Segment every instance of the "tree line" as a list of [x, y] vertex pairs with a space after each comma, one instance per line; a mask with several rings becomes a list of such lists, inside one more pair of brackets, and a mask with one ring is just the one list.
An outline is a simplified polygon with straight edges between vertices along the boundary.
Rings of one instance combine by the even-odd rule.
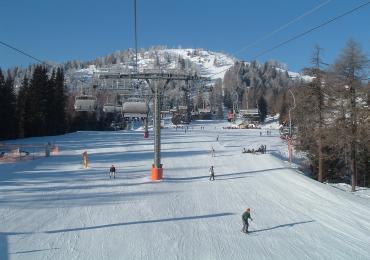
[[351, 183], [354, 192], [356, 185], [370, 186], [370, 112], [369, 108], [370, 102], [370, 86], [368, 82], [369, 60], [355, 41], [349, 40], [342, 52], [333, 64], [328, 65], [322, 61], [322, 49], [316, 45], [311, 60], [313, 66], [304, 70], [313, 77], [312, 82], [302, 84], [294, 89], [297, 106], [292, 112], [292, 116], [296, 131], [294, 142], [296, 148], [306, 153], [309, 159], [312, 176], [321, 182], [326, 181]]
[[[287, 124], [289, 120], [289, 110], [291, 110], [291, 117], [293, 124], [293, 144], [297, 150], [304, 152], [309, 160], [308, 170], [317, 181], [344, 182], [352, 184], [352, 190], [355, 190], [356, 185], [370, 186], [370, 105], [369, 60], [355, 41], [349, 40], [342, 52], [333, 64], [323, 62], [321, 49], [316, 45], [311, 60], [312, 66], [303, 69], [303, 74], [312, 77], [312, 81], [305, 81], [297, 79], [291, 79], [285, 68], [275, 61], [270, 61], [260, 65], [254, 61], [250, 63], [244, 62], [237, 62], [226, 73], [223, 81], [224, 90], [223, 103], [230, 110], [236, 107], [237, 109], [258, 108], [263, 116], [269, 114], [274, 115], [279, 113], [279, 124]], [[296, 106], [293, 110], [293, 100], [288, 90], [293, 91], [296, 101]], [[220, 104], [220, 100], [217, 95], [213, 100], [213, 104]], [[218, 82], [215, 87], [221, 90], [222, 82]]]
[[223, 82], [224, 88], [223, 104], [230, 110], [235, 109], [253, 109], [258, 108], [261, 118], [262, 123], [268, 114], [276, 114], [284, 110], [286, 96], [286, 92], [289, 87], [293, 86], [298, 83], [291, 79], [288, 73], [282, 65], [275, 61], [270, 61], [260, 64], [255, 61], [249, 63], [245, 62], [236, 62], [225, 74]]
[[19, 138], [35, 136], [56, 135], [65, 133], [67, 129], [67, 124], [66, 105], [67, 99], [64, 81], [64, 71], [59, 68], [53, 69], [50, 74], [45, 67], [41, 65], [37, 65], [29, 79], [26, 75], [22, 81], [19, 89], [15, 89], [14, 79], [9, 70], [5, 76], [0, 67], [0, 117], [2, 121], [0, 125], [0, 139], [5, 139]]

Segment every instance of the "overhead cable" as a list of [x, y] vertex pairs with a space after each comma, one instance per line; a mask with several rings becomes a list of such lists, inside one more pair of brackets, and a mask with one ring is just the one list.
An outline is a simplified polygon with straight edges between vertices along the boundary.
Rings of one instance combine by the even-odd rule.
[[234, 57], [235, 55], [243, 52], [253, 46], [269, 38], [282, 30], [286, 28], [290, 25], [297, 22], [307, 16], [313, 13], [318, 10], [322, 7], [329, 3], [332, 0], [328, 0], [320, 4], [312, 9], [297, 17], [285, 24], [274, 30], [262, 37], [258, 39], [252, 43], [242, 48], [238, 51], [234, 53], [233, 54]]
[[1, 44], [7, 47], [24, 55], [40, 63], [46, 63], [40, 59], [37, 58], [30, 54], [26, 53], [26, 52], [19, 49], [9, 44], [2, 41], [0, 41], [0, 45]]
[[[261, 52], [255, 56], [254, 56], [250, 59], [253, 60], [284, 45], [312, 32], [313, 31], [325, 26], [337, 20], [354, 12], [370, 4], [370, 1], [367, 1], [358, 6], [347, 11], [324, 22], [312, 28], [290, 38], [272, 47]], [[225, 72], [229, 69], [226, 69], [219, 72], [209, 75], [212, 76]]]

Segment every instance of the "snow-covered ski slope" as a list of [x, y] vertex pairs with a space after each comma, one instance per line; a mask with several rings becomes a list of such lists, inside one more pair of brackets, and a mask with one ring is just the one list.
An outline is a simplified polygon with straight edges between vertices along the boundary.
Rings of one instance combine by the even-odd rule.
[[[162, 159], [165, 179], [158, 182], [150, 181], [149, 174], [153, 156], [153, 138], [144, 139], [141, 131], [97, 132], [79, 132], [56, 137], [30, 138], [22, 141], [36, 143], [54, 141], [58, 142], [61, 152], [59, 156], [12, 164], [0, 164], [0, 259], [212, 259], [370, 259], [370, 201], [327, 185], [319, 183], [299, 173], [287, 163], [275, 157], [273, 153], [284, 145], [274, 132], [272, 136], [260, 135], [260, 130], [223, 130], [224, 122], [197, 122], [189, 126], [189, 131], [169, 128], [162, 131]], [[251, 214], [254, 220], [250, 226], [251, 233], [247, 235], [240, 232], [242, 227], [241, 214], [248, 206], [252, 209]], [[267, 145], [268, 154], [241, 154], [242, 147], [255, 148], [262, 144]], [[117, 165], [119, 179], [109, 180], [108, 171], [111, 164]], [[86, 150], [89, 156], [89, 169], [82, 169], [81, 153]], [[216, 181], [208, 181], [208, 167], [214, 164]], [[211, 157], [210, 150], [213, 145], [216, 151], [216, 157]], [[200, 130], [200, 125], [205, 125], [205, 130]], [[219, 142], [215, 141], [219, 134]]]
[[215, 52], [203, 50], [198, 50], [196, 55], [191, 55], [189, 54], [194, 53], [195, 49], [166, 49], [161, 51], [162, 55], [166, 53], [174, 56], [175, 57], [179, 56], [184, 59], [189, 61], [196, 66], [202, 76], [209, 77], [213, 80], [218, 79], [223, 79], [225, 74], [228, 69], [234, 65], [236, 59], [226, 54]]

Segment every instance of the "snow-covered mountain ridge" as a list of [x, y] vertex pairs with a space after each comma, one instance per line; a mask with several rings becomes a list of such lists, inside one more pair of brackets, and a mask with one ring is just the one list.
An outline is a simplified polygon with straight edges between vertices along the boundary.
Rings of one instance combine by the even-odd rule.
[[[197, 71], [201, 76], [209, 77], [214, 80], [219, 78], [222, 79], [225, 73], [237, 60], [229, 55], [222, 53], [209, 51], [201, 49], [192, 49], [189, 48], [185, 49], [157, 49], [141, 50], [138, 54], [138, 70], [147, 69], [151, 69], [159, 66], [162, 69], [191, 69]], [[130, 56], [128, 60], [122, 60], [117, 57], [122, 56], [123, 52], [117, 52], [102, 58], [98, 58], [97, 60], [104, 61], [100, 63], [109, 63], [100, 67], [96, 62], [85, 68], [70, 71], [68, 74], [75, 78], [84, 79], [91, 77], [93, 73], [104, 67], [104, 69], [108, 68], [115, 69], [129, 69], [133, 67], [134, 63], [134, 56]], [[113, 64], [109, 64], [110, 59], [121, 60], [121, 62]]]
[[208, 51], [204, 50], [188, 49], [166, 49], [161, 52], [165, 55], [168, 54], [173, 56], [177, 56], [182, 58], [186, 61], [195, 66], [202, 76], [212, 77], [212, 79], [223, 78], [225, 73], [237, 60], [229, 55], [217, 52]]
[[[146, 49], [140, 49], [138, 52], [138, 69], [147, 69], [158, 68], [158, 66], [162, 69], [188, 69], [197, 71], [202, 76], [209, 77], [214, 81], [217, 79], [223, 79], [226, 72], [230, 68], [239, 60], [231, 55], [221, 52], [216, 52], [199, 48], [170, 48], [159, 46], [161, 47], [153, 47]], [[77, 61], [79, 60], [68, 61], [62, 64], [48, 64], [49, 69], [61, 66], [64, 70], [67, 87], [70, 89], [74, 89], [79, 86], [81, 82], [89, 84], [94, 72], [104, 68], [121, 70], [122, 69], [133, 69], [135, 62], [135, 51], [131, 49], [114, 52], [105, 56], [99, 57], [90, 61]], [[20, 85], [25, 75], [30, 78], [36, 65], [35, 63], [27, 68], [14, 68], [12, 73], [17, 90]], [[310, 81], [313, 77], [302, 75], [300, 73], [288, 71], [284, 68], [280, 68], [276, 67], [276, 69], [283, 72], [287, 71], [289, 75], [293, 80], [297, 80]]]
[[[138, 69], [150, 69], [158, 66], [162, 69], [191, 69], [196, 71], [202, 76], [209, 77], [213, 80], [219, 79], [223, 79], [226, 72], [229, 68], [233, 66], [235, 62], [240, 61], [228, 54], [201, 49], [185, 48], [155, 48], [151, 49], [138, 51]], [[119, 51], [112, 54], [96, 59], [96, 61], [85, 68], [74, 70], [71, 71], [74, 78], [89, 78], [97, 71], [103, 67], [105, 68], [118, 69], [129, 69], [133, 67], [134, 63], [134, 53], [130, 51], [127, 58], [127, 51]], [[300, 73], [288, 71], [289, 76], [295, 80], [302, 80], [307, 81], [311, 80], [311, 77], [302, 75]], [[275, 68], [280, 71], [286, 71], [282, 68]], [[99, 64], [106, 64], [100, 66]]]

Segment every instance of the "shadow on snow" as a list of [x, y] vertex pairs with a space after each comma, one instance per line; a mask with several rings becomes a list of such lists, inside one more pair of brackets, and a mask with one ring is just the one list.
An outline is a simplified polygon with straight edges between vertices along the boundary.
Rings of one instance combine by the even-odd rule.
[[51, 248], [49, 249], [45, 249], [31, 250], [23, 251], [19, 251], [12, 253], [8, 253], [11, 254], [25, 254], [44, 251], [56, 250], [61, 248]]
[[249, 233], [256, 233], [260, 232], [267, 231], [275, 229], [288, 227], [292, 227], [296, 225], [305, 224], [314, 222], [314, 220], [309, 220], [311, 221], [304, 221], [291, 223], [279, 225], [269, 228], [262, 229], [250, 231]]
[[194, 216], [182, 217], [178, 217], [162, 219], [150, 220], [135, 221], [129, 222], [118, 223], [102, 225], [92, 226], [88, 227], [74, 228], [64, 229], [45, 231], [43, 233], [51, 234], [56, 233], [62, 233], [67, 232], [80, 231], [98, 229], [114, 227], [121, 226], [135, 225], [142, 224], [148, 224], [166, 222], [178, 221], [189, 220], [196, 220], [201, 219], [214, 218], [228, 216], [234, 215], [235, 214], [231, 213], [226, 212], [226, 213], [211, 214]]
[[[215, 174], [215, 179], [221, 180], [241, 178], [252, 177], [248, 175], [254, 175], [260, 173], [270, 173], [274, 171], [282, 170], [287, 169], [291, 169], [288, 167], [282, 167], [280, 168], [268, 169], [245, 172], [242, 172], [226, 174]], [[203, 176], [183, 177], [166, 177], [165, 176], [164, 181], [174, 182], [179, 181], [189, 181], [203, 179], [208, 179], [210, 175], [201, 175]]]

